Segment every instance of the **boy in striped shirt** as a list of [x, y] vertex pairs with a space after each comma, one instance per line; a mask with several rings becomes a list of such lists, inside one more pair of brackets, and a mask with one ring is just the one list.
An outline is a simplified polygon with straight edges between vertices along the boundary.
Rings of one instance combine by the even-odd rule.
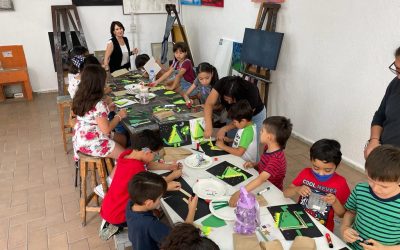
[[[257, 188], [268, 180], [282, 191], [283, 186], [283, 182], [286, 172], [286, 161], [284, 151], [283, 151], [291, 134], [292, 128], [292, 124], [289, 119], [281, 116], [271, 116], [264, 120], [262, 128], [260, 132], [260, 142], [265, 145], [265, 150], [259, 162], [245, 162], [243, 167], [248, 168], [254, 167], [259, 171], [259, 176], [245, 186], [246, 190], [249, 192]], [[239, 197], [239, 192], [237, 192], [232, 195], [229, 202], [231, 206], [235, 206]]]
[[352, 249], [379, 250], [388, 249], [400, 249], [400, 149], [388, 145], [380, 146], [373, 150], [366, 160], [365, 168], [368, 180], [368, 183], [360, 183], [356, 185], [344, 207], [348, 210], [345, 214], [342, 222], [341, 231], [344, 239]]

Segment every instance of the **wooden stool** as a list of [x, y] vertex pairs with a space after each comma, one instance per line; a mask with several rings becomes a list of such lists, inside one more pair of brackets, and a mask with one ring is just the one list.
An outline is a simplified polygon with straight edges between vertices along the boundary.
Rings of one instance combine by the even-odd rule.
[[[111, 173], [113, 167], [113, 163], [112, 159], [108, 158], [95, 157], [86, 155], [78, 152], [79, 158], [79, 163], [81, 183], [80, 211], [80, 215], [82, 223], [82, 227], [86, 225], [86, 212], [100, 212], [100, 209], [98, 195], [93, 192], [94, 188], [98, 185], [96, 171], [97, 171], [105, 195], [108, 190], [107, 181], [106, 183], [107, 171]], [[87, 176], [88, 170], [91, 171], [91, 188], [92, 192], [87, 196]], [[93, 207], [87, 206], [93, 199], [97, 206]]]
[[67, 136], [72, 137], [73, 135], [73, 131], [72, 133], [73, 128], [71, 122], [65, 122], [64, 112], [67, 107], [70, 111], [70, 115], [71, 114], [72, 100], [70, 96], [66, 96], [57, 96], [57, 102], [59, 111], [60, 119], [60, 126], [62, 134], [65, 152], [67, 153]]

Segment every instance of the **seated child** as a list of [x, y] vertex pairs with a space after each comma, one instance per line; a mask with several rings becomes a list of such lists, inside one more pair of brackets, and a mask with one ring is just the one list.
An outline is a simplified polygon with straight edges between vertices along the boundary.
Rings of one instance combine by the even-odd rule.
[[[170, 90], [174, 90], [177, 92], [186, 92], [192, 85], [195, 79], [195, 75], [191, 61], [187, 58], [188, 48], [186, 44], [182, 42], [178, 42], [173, 45], [173, 50], [175, 58], [173, 62], [168, 71], [163, 74], [160, 78], [155, 81], [153, 85], [156, 85], [166, 80], [167, 80], [166, 85], [166, 89]], [[196, 95], [197, 91], [193, 91], [191, 95]]]
[[[285, 177], [287, 165], [284, 151], [287, 141], [291, 134], [292, 128], [292, 124], [289, 119], [281, 116], [271, 116], [264, 120], [262, 128], [260, 132], [260, 142], [265, 145], [265, 151], [258, 163], [254, 162], [248, 162], [244, 163], [244, 168], [257, 167], [259, 174], [259, 176], [245, 186], [246, 190], [249, 192], [257, 188], [268, 180], [282, 191], [283, 187], [283, 181]], [[233, 194], [229, 201], [231, 206], [236, 206], [239, 196], [239, 191]]]
[[[145, 71], [144, 67], [146, 64], [150, 59], [150, 57], [146, 54], [139, 54], [135, 59], [135, 63], [136, 69], [142, 72], [144, 77], [148, 78], [149, 76], [147, 72]], [[157, 73], [156, 78], [157, 79], [159, 79], [166, 71], [162, 65], [157, 61], [156, 62], [161, 68], [161, 70]]]
[[161, 245], [161, 249], [166, 250], [179, 250], [183, 249], [188, 250], [198, 250], [202, 249], [207, 250], [219, 250], [218, 245], [208, 238], [201, 235], [201, 230], [192, 224], [188, 223], [179, 223], [173, 227], [170, 233], [165, 239]]
[[341, 231], [344, 241], [348, 242], [351, 249], [400, 249], [400, 149], [389, 145], [384, 145], [376, 148], [369, 155], [366, 160], [365, 166], [368, 182], [360, 183], [356, 185], [345, 205], [346, 210], [341, 226]]
[[303, 169], [283, 193], [285, 197], [293, 197], [300, 194], [299, 202], [308, 213], [333, 232], [334, 226], [334, 214], [342, 218], [346, 210], [345, 211], [344, 205], [350, 194], [350, 191], [346, 179], [335, 172], [341, 160], [342, 154], [340, 150], [340, 144], [336, 140], [322, 139], [313, 144], [310, 149], [310, 159], [313, 167]]
[[216, 146], [225, 151], [236, 156], [239, 156], [246, 161], [255, 162], [257, 158], [257, 138], [256, 127], [252, 121], [253, 111], [248, 101], [246, 100], [240, 100], [231, 107], [228, 116], [232, 119], [234, 127], [238, 129], [233, 141], [232, 147], [225, 145], [224, 141], [229, 141], [230, 139], [226, 137], [222, 140], [217, 140]]
[[[128, 227], [128, 235], [129, 239], [132, 243], [133, 249], [138, 250], [146, 250], [159, 249], [161, 243], [170, 232], [170, 228], [158, 220], [151, 211], [159, 207], [161, 198], [167, 190], [167, 184], [164, 178], [156, 174], [149, 172], [141, 172], [134, 176], [129, 185], [129, 194], [131, 199], [128, 203], [126, 211], [126, 216]], [[189, 198], [188, 205], [188, 214], [185, 221], [188, 223], [192, 223], [194, 219], [198, 198], [196, 196]]]
[[200, 102], [201, 104], [205, 104], [205, 102], [211, 91], [215, 83], [219, 80], [218, 73], [216, 68], [210, 64], [206, 62], [205, 62], [198, 64], [197, 71], [197, 76], [192, 85], [188, 88], [184, 94], [185, 101], [186, 100], [188, 100], [194, 90], [195, 91], [197, 92], [200, 98]]
[[[106, 221], [101, 228], [100, 237], [105, 241], [118, 231], [120, 227], [126, 226], [126, 220], [125, 216], [126, 205], [129, 199], [128, 186], [129, 181], [138, 173], [146, 170], [145, 165], [150, 163], [154, 158], [158, 151], [162, 149], [163, 145], [161, 140], [157, 134], [150, 130], [145, 130], [136, 135], [133, 141], [132, 149], [128, 149], [121, 154], [117, 162], [116, 170], [110, 187], [103, 201], [100, 212], [101, 217]], [[168, 190], [176, 190], [180, 188], [180, 183], [172, 180], [181, 177], [182, 171], [180, 170], [175, 170], [165, 178], [168, 184]], [[169, 169], [175, 169], [178, 167], [171, 165]]]

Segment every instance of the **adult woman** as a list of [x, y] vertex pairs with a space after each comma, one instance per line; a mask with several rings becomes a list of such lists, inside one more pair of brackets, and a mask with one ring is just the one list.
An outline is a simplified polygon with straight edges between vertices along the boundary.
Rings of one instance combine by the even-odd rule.
[[382, 144], [390, 144], [400, 148], [400, 46], [395, 52], [395, 61], [388, 67], [396, 76], [391, 82], [387, 88], [384, 96], [378, 109], [375, 113], [371, 125], [370, 139], [368, 141], [364, 151], [364, 157], [366, 158], [373, 149]]
[[[248, 100], [253, 110], [253, 114], [252, 121], [256, 124], [257, 134], [258, 135], [262, 127], [262, 123], [266, 117], [266, 109], [260, 97], [258, 89], [256, 85], [249, 82], [238, 76], [226, 76], [228, 77], [221, 78], [215, 85], [211, 91], [206, 101], [204, 110], [205, 118], [205, 128], [204, 135], [206, 139], [211, 136], [213, 131], [212, 118], [213, 108], [219, 99], [221, 104], [228, 110], [230, 109], [231, 105], [240, 100]], [[217, 139], [223, 139], [226, 132], [235, 128], [231, 122], [225, 126], [219, 129], [216, 135]], [[259, 143], [259, 138], [257, 135], [257, 140]]]
[[110, 70], [111, 73], [117, 70], [124, 68], [128, 69], [131, 67], [130, 62], [130, 55], [137, 52], [130, 50], [128, 39], [124, 37], [124, 33], [125, 29], [121, 22], [117, 21], [113, 21], [110, 27], [110, 31], [112, 38], [108, 41], [105, 53], [104, 60], [104, 67], [106, 70]]

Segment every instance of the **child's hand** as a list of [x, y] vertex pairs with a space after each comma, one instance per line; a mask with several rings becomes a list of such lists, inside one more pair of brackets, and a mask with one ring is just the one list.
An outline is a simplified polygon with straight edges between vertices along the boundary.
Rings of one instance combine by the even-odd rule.
[[175, 170], [170, 174], [173, 178], [174, 179], [179, 179], [177, 178], [181, 177], [182, 173], [182, 170], [180, 169], [176, 170]]
[[111, 93], [112, 91], [111, 87], [107, 86], [105, 86], [104, 89], [104, 93], [107, 94]]
[[213, 131], [212, 127], [208, 126], [205, 126], [205, 129], [203, 134], [204, 138], [208, 139], [209, 138], [212, 136]]
[[152, 82], [147, 85], [150, 87], [154, 87], [158, 84], [156, 82]]
[[236, 191], [231, 197], [229, 201], [229, 206], [231, 207], [235, 207], [237, 206], [237, 202], [239, 198], [240, 193], [238, 192], [240, 191]]
[[255, 162], [250, 162], [248, 161], [244, 163], [243, 166], [245, 168], [253, 168], [258, 164]]
[[322, 200], [330, 205], [331, 205], [336, 202], [336, 196], [333, 194], [330, 193], [326, 195], [321, 198]]
[[216, 146], [222, 149], [223, 145], [224, 147], [225, 145], [223, 140], [217, 140], [216, 142]]
[[122, 118], [120, 119], [125, 119], [123, 118], [127, 117], [127, 110], [126, 109], [122, 109], [116, 114], [118, 115]]
[[172, 181], [168, 183], [167, 184], [167, 191], [177, 191], [181, 189], [181, 184], [180, 182]]
[[298, 186], [297, 193], [301, 196], [305, 197], [309, 195], [310, 195], [311, 191], [311, 189], [307, 186], [303, 185], [299, 187]]
[[182, 169], [183, 167], [182, 163], [177, 163], [176, 161], [174, 162], [173, 162], [169, 164], [167, 165], [169, 165], [169, 169], [171, 170], [175, 170]]
[[222, 140], [223, 141], [225, 137], [225, 134], [226, 132], [224, 128], [220, 128], [222, 129], [219, 129], [216, 135], [216, 139], [218, 140]]
[[372, 245], [368, 245], [364, 243], [361, 242], [358, 244], [364, 248], [364, 250], [382, 250], [386, 249], [386, 247], [380, 243], [375, 240], [371, 239], [369, 239], [365, 241], [369, 243], [370, 244]]
[[115, 111], [116, 110], [116, 106], [115, 103], [111, 102], [112, 103], [108, 104], [108, 107], [110, 111]]
[[188, 207], [189, 211], [195, 211], [197, 208], [198, 200], [198, 196], [197, 195], [190, 197], [188, 200]]
[[352, 228], [347, 226], [348, 227], [342, 227], [342, 233], [343, 239], [345, 242], [352, 243], [360, 239], [358, 232], [356, 231]]

